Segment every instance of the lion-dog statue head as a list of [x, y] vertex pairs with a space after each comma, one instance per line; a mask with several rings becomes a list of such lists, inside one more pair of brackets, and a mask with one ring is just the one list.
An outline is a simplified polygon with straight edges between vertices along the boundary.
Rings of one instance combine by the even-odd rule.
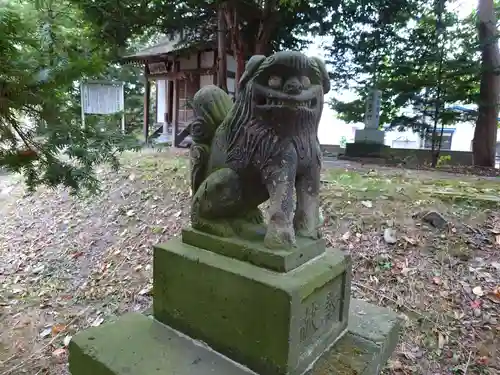
[[245, 71], [239, 82], [239, 93], [229, 115], [224, 122], [228, 132], [226, 138], [228, 156], [227, 160], [234, 168], [239, 169], [249, 164], [252, 158], [258, 158], [262, 163], [273, 155], [279, 154], [281, 149], [291, 142], [295, 147], [300, 159], [320, 157], [317, 133], [324, 102], [324, 94], [330, 90], [330, 83], [324, 62], [318, 58], [306, 56], [300, 52], [290, 51], [282, 51], [267, 57], [259, 55], [253, 56], [247, 63]]
[[323, 107], [324, 101], [323, 97], [330, 89], [330, 81], [323, 61], [314, 57], [310, 58], [299, 52], [291, 51], [282, 51], [267, 57], [259, 55], [253, 57], [249, 60], [239, 83], [240, 91], [239, 99], [244, 100], [251, 103], [251, 116], [262, 123], [272, 127], [280, 135], [296, 136], [304, 132], [312, 132], [316, 133]]

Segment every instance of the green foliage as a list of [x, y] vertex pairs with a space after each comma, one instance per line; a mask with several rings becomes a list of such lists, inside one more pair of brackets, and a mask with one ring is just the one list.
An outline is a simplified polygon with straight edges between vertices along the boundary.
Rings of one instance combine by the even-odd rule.
[[341, 148], [345, 148], [347, 143], [347, 138], [344, 136], [342, 136], [340, 141], [339, 144]]
[[118, 155], [121, 151], [135, 147], [135, 141], [130, 137], [121, 135], [117, 123], [106, 124], [95, 120], [86, 122], [85, 129], [81, 126], [78, 84], [79, 80], [101, 78], [106, 71], [111, 50], [105, 44], [96, 42], [91, 36], [91, 30], [78, 12], [64, 1], [43, 0], [32, 3], [10, 1], [0, 9], [0, 98], [0, 166], [24, 175], [28, 187], [32, 190], [42, 184], [52, 186], [63, 185], [71, 188], [73, 194], [85, 190], [93, 192], [98, 189], [98, 181], [94, 172], [96, 165], [105, 162], [118, 166]]
[[[465, 114], [445, 108], [445, 104], [460, 102], [474, 103], [478, 94], [478, 78], [480, 57], [477, 51], [477, 39], [474, 20], [472, 16], [464, 21], [459, 20], [454, 12], [443, 11], [442, 30], [440, 37], [436, 36], [436, 12], [433, 1], [407, 0], [401, 8], [394, 2], [385, 3], [381, 0], [377, 6], [339, 16], [342, 21], [336, 31], [337, 40], [343, 40], [339, 46], [336, 42], [330, 49], [333, 77], [339, 87], [348, 85], [357, 92], [359, 98], [350, 102], [334, 99], [330, 104], [343, 120], [349, 122], [363, 122], [365, 108], [364, 102], [370, 88], [375, 86], [382, 91], [382, 98], [380, 123], [399, 128], [410, 128], [425, 134], [434, 123], [436, 102], [440, 102], [437, 121], [441, 125], [447, 125], [468, 119]], [[438, 75], [441, 47], [443, 52], [442, 73], [440, 80], [441, 89], [438, 94]], [[355, 23], [351, 31], [346, 27], [347, 19]]]
[[437, 163], [437, 167], [443, 166], [449, 164], [451, 161], [451, 155], [441, 155], [443, 156], [439, 156]]
[[[120, 46], [129, 46], [130, 39], [137, 36], [158, 34], [175, 35], [182, 31], [184, 39], [178, 45], [194, 47], [215, 40], [217, 29], [217, 19], [216, 14], [219, 1], [186, 0], [69, 0], [81, 8], [88, 21], [92, 23], [98, 36]], [[238, 24], [245, 54], [249, 55], [254, 54], [258, 37], [266, 28], [270, 37], [266, 48], [268, 53], [280, 49], [291, 49], [302, 48], [310, 42], [303, 36], [309, 33], [321, 36], [330, 29], [333, 19], [328, 15], [337, 10], [341, 0], [319, 0], [315, 1], [299, 0], [267, 0], [263, 1], [249, 0], [238, 0], [230, 3], [237, 8], [239, 20]]]

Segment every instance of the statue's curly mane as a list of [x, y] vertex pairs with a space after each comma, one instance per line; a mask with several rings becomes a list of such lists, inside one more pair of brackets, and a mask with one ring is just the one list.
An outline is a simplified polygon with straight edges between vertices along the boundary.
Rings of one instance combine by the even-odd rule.
[[[254, 103], [252, 97], [254, 80], [267, 68], [276, 62], [273, 55], [267, 58], [260, 56], [254, 56], [247, 65], [245, 72], [240, 81], [240, 90], [237, 98], [229, 114], [222, 125], [226, 129], [227, 162], [239, 167], [247, 167], [253, 158], [264, 161], [278, 155], [284, 147], [278, 147], [282, 144], [292, 142], [296, 148], [299, 158], [320, 158], [319, 141], [317, 137], [320, 115], [312, 113], [306, 113], [301, 116], [300, 121], [296, 134], [292, 134], [291, 138], [284, 139], [275, 131], [274, 127], [263, 124], [261, 120], [254, 117], [253, 110]], [[322, 67], [315, 58], [309, 58], [307, 62], [319, 81], [322, 82], [325, 91], [329, 91], [329, 79], [326, 86], [324, 74]], [[318, 105], [318, 113], [321, 114], [323, 105], [323, 96], [321, 95]]]

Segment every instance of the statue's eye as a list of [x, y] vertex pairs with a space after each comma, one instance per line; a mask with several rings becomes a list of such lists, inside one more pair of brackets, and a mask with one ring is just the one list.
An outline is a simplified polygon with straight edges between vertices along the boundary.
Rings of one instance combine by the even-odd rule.
[[268, 86], [274, 89], [276, 89], [281, 88], [282, 84], [282, 80], [281, 77], [277, 76], [271, 76], [268, 81]]
[[306, 89], [310, 87], [311, 86], [311, 82], [309, 78], [310, 77], [304, 76], [301, 77], [301, 82], [303, 86], [304, 89]]

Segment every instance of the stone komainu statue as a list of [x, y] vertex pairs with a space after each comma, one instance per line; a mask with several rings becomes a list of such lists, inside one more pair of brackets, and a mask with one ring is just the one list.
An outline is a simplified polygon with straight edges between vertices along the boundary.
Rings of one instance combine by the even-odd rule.
[[[323, 60], [312, 58], [298, 52], [282, 51], [268, 57], [257, 55], [249, 60], [239, 83], [239, 94], [234, 104], [228, 94], [214, 85], [203, 87], [195, 95], [192, 102], [195, 118], [191, 125], [193, 144], [191, 148], [191, 186], [193, 194], [191, 213], [191, 220], [193, 228], [219, 236], [239, 236], [260, 228], [265, 231], [264, 244], [270, 248], [288, 248], [295, 245], [295, 235], [318, 239], [320, 235], [319, 190], [321, 162], [321, 153], [317, 133], [324, 102], [324, 95], [331, 87]], [[266, 229], [263, 225], [263, 216], [258, 206], [269, 199], [269, 221]], [[294, 186], [296, 190], [296, 202], [293, 197]]]

